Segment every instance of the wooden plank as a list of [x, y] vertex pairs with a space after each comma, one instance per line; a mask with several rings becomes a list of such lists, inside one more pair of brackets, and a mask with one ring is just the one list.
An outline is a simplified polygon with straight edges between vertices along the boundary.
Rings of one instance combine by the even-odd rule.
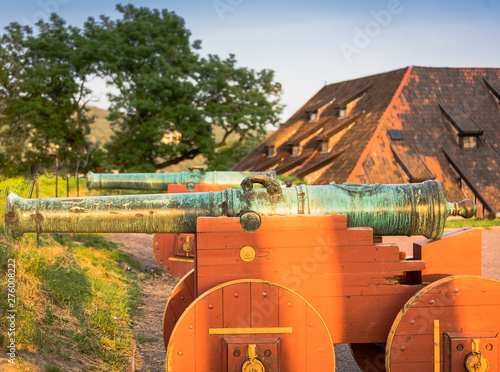
[[167, 355], [171, 355], [171, 359], [167, 361], [167, 366], [171, 365], [173, 371], [196, 371], [196, 347], [195, 349], [196, 341], [194, 327], [190, 327], [190, 325], [195, 324], [195, 316], [194, 312], [189, 312], [186, 316], [181, 319], [177, 327], [179, 330], [171, 340], [170, 349]]
[[251, 308], [250, 324], [252, 328], [259, 327], [274, 327], [279, 325], [279, 318], [278, 287], [272, 286], [268, 283], [251, 283]]
[[310, 247], [339, 245], [343, 247], [372, 246], [371, 230], [350, 229], [346, 230], [337, 230], [331, 229], [313, 232], [307, 229], [300, 228], [300, 229], [291, 231], [284, 229], [277, 231], [264, 231], [256, 230], [260, 233], [250, 232], [228, 232], [198, 233], [198, 249], [216, 248], [223, 249], [241, 248], [241, 244], [237, 244], [239, 239], [243, 239], [246, 245], [250, 245], [260, 249], [273, 248]]
[[300, 300], [289, 291], [279, 287], [279, 325], [283, 327], [289, 326], [293, 323], [293, 334], [282, 335], [282, 365], [281, 367], [283, 371], [291, 371], [296, 370], [298, 366], [307, 366], [307, 310], [306, 303]]
[[229, 286], [223, 288], [223, 327], [228, 328], [247, 328], [251, 327], [251, 321], [250, 317], [251, 311], [251, 298], [250, 283], [246, 282], [247, 283], [239, 283]]
[[200, 299], [196, 304], [194, 310], [191, 311], [195, 313], [195, 326], [196, 343], [193, 345], [196, 350], [196, 372], [217, 371], [222, 371], [222, 362], [220, 352], [220, 348], [222, 344], [222, 336], [217, 336], [209, 335], [208, 330], [211, 328], [221, 328], [223, 325], [223, 306], [222, 291], [218, 290], [211, 293], [205, 297]]
[[306, 311], [307, 313], [306, 325], [307, 341], [306, 347], [307, 371], [323, 371], [325, 366], [330, 365], [330, 361], [334, 356], [333, 346], [331, 340], [328, 336], [328, 333], [324, 331], [325, 326], [316, 312], [309, 306]]

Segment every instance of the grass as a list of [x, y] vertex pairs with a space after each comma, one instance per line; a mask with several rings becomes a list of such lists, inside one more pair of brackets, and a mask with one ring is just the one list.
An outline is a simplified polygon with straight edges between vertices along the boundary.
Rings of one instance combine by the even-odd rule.
[[[23, 358], [23, 352], [27, 351], [36, 355], [36, 364], [51, 372], [67, 370], [64, 366], [70, 363], [80, 363], [80, 367], [87, 371], [96, 370], [121, 371], [129, 369], [129, 360], [134, 342], [132, 333], [133, 319], [137, 316], [141, 293], [139, 283], [143, 274], [125, 271], [118, 266], [116, 260], [125, 261], [138, 270], [141, 264], [120, 250], [120, 245], [106, 240], [104, 236], [96, 234], [79, 234], [59, 236], [52, 234], [41, 234], [38, 247], [35, 234], [28, 234], [14, 241], [2, 233], [0, 240], [0, 316], [0, 347], [4, 349], [7, 344], [6, 333], [7, 295], [7, 261], [11, 258], [16, 260], [16, 342], [18, 349], [18, 357]], [[20, 178], [0, 181], [0, 214], [4, 214], [5, 199], [8, 192], [14, 192], [23, 197], [28, 197], [30, 183]], [[54, 178], [41, 177], [39, 185], [39, 196], [44, 197], [53, 197], [55, 192]], [[76, 196], [75, 183], [73, 178], [70, 196]], [[88, 194], [81, 179], [81, 197]], [[0, 231], [5, 232], [3, 220], [0, 224]], [[65, 183], [60, 190], [65, 197]]]
[[474, 227], [490, 228], [496, 226], [500, 226], [500, 220], [498, 219], [493, 220], [483, 219], [458, 219], [456, 220], [450, 220], [446, 222], [445, 227], [448, 228]]

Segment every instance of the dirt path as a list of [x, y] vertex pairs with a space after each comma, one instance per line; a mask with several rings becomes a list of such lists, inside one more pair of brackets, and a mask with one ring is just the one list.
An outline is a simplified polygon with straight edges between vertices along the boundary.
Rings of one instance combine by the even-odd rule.
[[[134, 334], [137, 348], [132, 361], [132, 371], [149, 372], [164, 372], [166, 355], [163, 338], [162, 325], [163, 315], [166, 304], [172, 290], [177, 282], [177, 280], [168, 275], [162, 275], [158, 276], [152, 276], [140, 282], [143, 293], [143, 304], [140, 308], [143, 315], [140, 319], [133, 320], [138, 324], [134, 327]], [[134, 256], [141, 264], [143, 268], [147, 266], [158, 266], [154, 260], [152, 246], [153, 235], [145, 234], [109, 234], [110, 240], [124, 245], [123, 251]]]

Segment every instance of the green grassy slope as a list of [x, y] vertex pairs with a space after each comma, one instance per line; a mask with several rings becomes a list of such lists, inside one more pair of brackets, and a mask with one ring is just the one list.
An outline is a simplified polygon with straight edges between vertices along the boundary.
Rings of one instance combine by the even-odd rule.
[[[129, 360], [134, 343], [131, 327], [140, 302], [140, 292], [139, 281], [144, 274], [123, 271], [115, 260], [125, 261], [139, 270], [139, 263], [122, 252], [118, 244], [107, 241], [101, 234], [66, 234], [60, 238], [54, 234], [40, 234], [40, 243], [38, 247], [35, 234], [28, 234], [15, 240], [1, 233], [0, 238], [0, 325], [0, 347], [5, 350], [8, 344], [6, 316], [11, 305], [16, 311], [16, 327], [17, 363], [31, 371], [35, 369], [52, 372], [74, 370], [75, 366], [82, 371], [100, 370], [117, 371], [128, 370]], [[0, 212], [3, 217], [7, 190], [15, 192], [24, 198], [28, 196], [29, 184], [20, 178], [0, 181]], [[7, 298], [9, 289], [7, 279], [9, 259], [15, 260], [15, 305], [3, 300]], [[54, 180], [42, 177], [39, 192], [41, 197], [54, 196]], [[2, 217], [0, 228], [3, 232], [5, 228]], [[76, 196], [74, 184], [70, 196]]]

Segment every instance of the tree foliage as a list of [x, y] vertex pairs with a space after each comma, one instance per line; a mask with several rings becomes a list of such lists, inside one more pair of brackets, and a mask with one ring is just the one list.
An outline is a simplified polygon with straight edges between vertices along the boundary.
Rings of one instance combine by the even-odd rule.
[[[221, 158], [236, 155], [235, 151], [247, 138], [264, 133], [267, 125], [277, 125], [281, 107], [278, 102], [281, 86], [273, 81], [275, 75], [269, 69], [258, 72], [247, 68], [237, 67], [234, 55], [224, 60], [212, 55], [202, 59], [197, 53], [201, 43], [197, 40], [190, 44], [190, 32], [185, 28], [184, 20], [172, 12], [137, 8], [130, 5], [116, 7], [122, 14], [122, 18], [114, 21], [102, 16], [99, 21], [91, 19], [85, 24], [85, 31], [88, 38], [94, 42], [93, 53], [98, 61], [98, 69], [120, 92], [112, 97], [111, 118], [117, 131], [108, 149], [110, 161], [122, 170], [151, 171], [173, 165], [201, 154], [206, 156], [209, 166], [220, 168]], [[216, 138], [217, 128], [224, 133], [222, 138]], [[238, 139], [229, 144], [230, 137]]]
[[85, 136], [89, 131], [89, 124], [93, 118], [87, 116], [86, 100], [90, 91], [85, 87], [86, 77], [90, 72], [89, 65], [79, 56], [79, 48], [84, 42], [81, 32], [76, 28], [66, 26], [65, 21], [53, 13], [49, 22], [38, 21], [36, 36], [31, 28], [13, 23], [6, 28], [6, 33], [0, 38], [0, 103], [0, 135], [3, 166], [5, 170], [23, 171], [32, 164], [40, 162], [48, 167], [57, 155], [62, 161], [71, 160], [82, 157], [87, 147]]
[[57, 154], [63, 161], [83, 158], [87, 143], [86, 137], [92, 118], [88, 116], [87, 109], [90, 93], [87, 84], [90, 75], [104, 78], [118, 93], [110, 95], [111, 104], [109, 119], [113, 123], [114, 134], [105, 154], [99, 151], [99, 158], [111, 167], [124, 171], [154, 171], [203, 154], [210, 168], [227, 169], [266, 133], [266, 126], [276, 126], [282, 108], [279, 101], [282, 86], [274, 81], [274, 72], [269, 70], [256, 71], [238, 66], [234, 54], [223, 60], [216, 55], [200, 56], [199, 51], [201, 44], [200, 40], [190, 41], [191, 35], [182, 18], [170, 11], [117, 5], [120, 16], [116, 21], [102, 15], [99, 19], [89, 18], [82, 30], [68, 25], [54, 13], [48, 23], [40, 21], [35, 32], [28, 27], [14, 23], [7, 27], [0, 41], [0, 139], [4, 148], [0, 148], [0, 160], [4, 167], [20, 166], [38, 161], [48, 164]]

